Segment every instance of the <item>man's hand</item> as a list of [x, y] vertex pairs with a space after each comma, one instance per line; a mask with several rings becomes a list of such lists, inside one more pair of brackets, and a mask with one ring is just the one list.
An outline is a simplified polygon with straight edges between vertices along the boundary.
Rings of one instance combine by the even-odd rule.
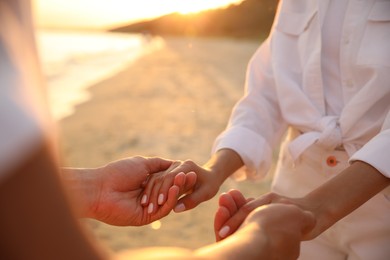
[[[226, 238], [221, 240], [213, 246], [209, 246], [205, 248], [198, 250], [198, 254], [202, 256], [209, 256], [213, 254], [218, 254], [220, 258], [236, 259], [240, 258], [245, 259], [296, 259], [299, 255], [300, 243], [305, 233], [312, 229], [315, 224], [315, 219], [312, 213], [305, 211], [294, 205], [278, 204], [274, 204], [256, 207], [253, 209], [247, 205], [257, 200], [247, 199], [236, 189], [222, 195], [220, 202], [220, 206], [217, 212], [215, 222], [217, 231], [221, 230], [217, 226], [224, 226], [223, 221], [243, 211], [251, 209], [245, 217], [241, 219], [240, 226]], [[218, 240], [218, 232], [215, 232]]]
[[74, 197], [80, 202], [83, 216], [93, 218], [112, 225], [123, 226], [127, 225], [138, 226], [148, 224], [165, 216], [170, 212], [177, 203], [180, 187], [185, 182], [186, 174], [181, 174], [175, 177], [173, 185], [168, 189], [167, 198], [164, 204], [159, 207], [157, 211], [149, 215], [147, 207], [142, 207], [141, 202], [145, 185], [149, 176], [168, 169], [172, 165], [173, 161], [157, 158], [147, 158], [137, 156], [113, 162], [99, 168], [93, 169], [64, 169], [64, 174], [65, 178], [69, 183]]
[[315, 226], [315, 220], [314, 216], [311, 212], [305, 211], [294, 205], [278, 204], [273, 204], [259, 207], [250, 213], [236, 233], [238, 234], [245, 230], [249, 227], [253, 226], [254, 232], [260, 232], [266, 240], [265, 247], [262, 253], [269, 259], [294, 259], [298, 258], [300, 251], [300, 243], [302, 240], [304, 235]]
[[[310, 212], [314, 220], [314, 215], [312, 211], [309, 211], [307, 206], [302, 205], [304, 200], [300, 199], [292, 199], [278, 195], [274, 193], [269, 193], [253, 200], [252, 198], [246, 199], [240, 191], [236, 190], [230, 190], [229, 192], [221, 194], [219, 201], [219, 207], [216, 213], [214, 221], [214, 230], [217, 242], [229, 236], [239, 229], [242, 224], [249, 215], [258, 208], [270, 204], [280, 204], [293, 205], [300, 208], [306, 212]], [[306, 230], [302, 230], [301, 239], [307, 239], [308, 235], [312, 233], [315, 225]]]

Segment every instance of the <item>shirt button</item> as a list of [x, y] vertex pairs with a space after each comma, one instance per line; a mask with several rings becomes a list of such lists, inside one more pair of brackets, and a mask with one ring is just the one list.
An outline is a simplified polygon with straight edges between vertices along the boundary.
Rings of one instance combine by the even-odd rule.
[[328, 156], [326, 160], [327, 165], [330, 167], [335, 167], [338, 163], [337, 158], [335, 156], [331, 155], [332, 156]]

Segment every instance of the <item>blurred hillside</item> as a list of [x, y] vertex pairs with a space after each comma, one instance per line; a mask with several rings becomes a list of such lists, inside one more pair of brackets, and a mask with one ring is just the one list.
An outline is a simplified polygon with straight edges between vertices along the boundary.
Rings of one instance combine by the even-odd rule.
[[275, 13], [278, 1], [276, 0], [244, 0], [241, 4], [235, 5], [231, 5], [222, 9], [215, 9], [193, 14], [184, 15], [176, 13], [170, 14], [153, 20], [131, 24], [109, 30], [116, 32], [147, 33], [155, 35], [171, 35], [194, 36], [220, 36], [229, 37], [252, 38], [263, 38], [267, 36], [271, 27]]

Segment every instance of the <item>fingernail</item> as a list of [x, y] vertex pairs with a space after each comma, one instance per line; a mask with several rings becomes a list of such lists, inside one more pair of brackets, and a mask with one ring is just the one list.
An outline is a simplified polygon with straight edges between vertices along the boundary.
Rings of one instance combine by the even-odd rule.
[[150, 203], [148, 207], [148, 212], [150, 215], [153, 211], [153, 207], [154, 209], [153, 203]]
[[222, 238], [226, 237], [226, 236], [230, 230], [230, 227], [229, 226], [225, 226], [221, 228], [218, 234], [220, 234], [218, 235]]
[[183, 203], [179, 203], [181, 204], [176, 205], [175, 210], [174, 208], [175, 212], [181, 212], [185, 210], [185, 205]]
[[141, 202], [141, 204], [145, 204], [147, 201], [147, 196], [145, 193], [142, 197]]
[[159, 194], [158, 199], [158, 204], [161, 205], [163, 204], [164, 200], [164, 195], [163, 194]]

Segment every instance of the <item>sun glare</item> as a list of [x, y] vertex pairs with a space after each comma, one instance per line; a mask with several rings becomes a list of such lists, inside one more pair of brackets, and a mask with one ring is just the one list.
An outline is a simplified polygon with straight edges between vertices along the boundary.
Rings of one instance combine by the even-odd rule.
[[244, 0], [141, 0], [113, 0], [109, 1], [105, 0], [70, 0], [66, 1], [60, 0], [32, 0], [36, 7], [38, 24], [42, 27], [78, 28], [107, 28], [116, 24], [121, 24], [129, 22], [152, 18], [175, 12], [184, 14], [195, 13], [203, 10], [216, 8], [226, 6], [230, 4], [242, 2]]
[[174, 9], [176, 9], [179, 13], [183, 14], [187, 14], [199, 12], [204, 10], [211, 9], [223, 6], [226, 6], [230, 4], [239, 2], [241, 1], [233, 0], [228, 1], [226, 0], [206, 0], [208, 1], [190, 0], [185, 1], [181, 0], [179, 0], [174, 3], [175, 4]]

